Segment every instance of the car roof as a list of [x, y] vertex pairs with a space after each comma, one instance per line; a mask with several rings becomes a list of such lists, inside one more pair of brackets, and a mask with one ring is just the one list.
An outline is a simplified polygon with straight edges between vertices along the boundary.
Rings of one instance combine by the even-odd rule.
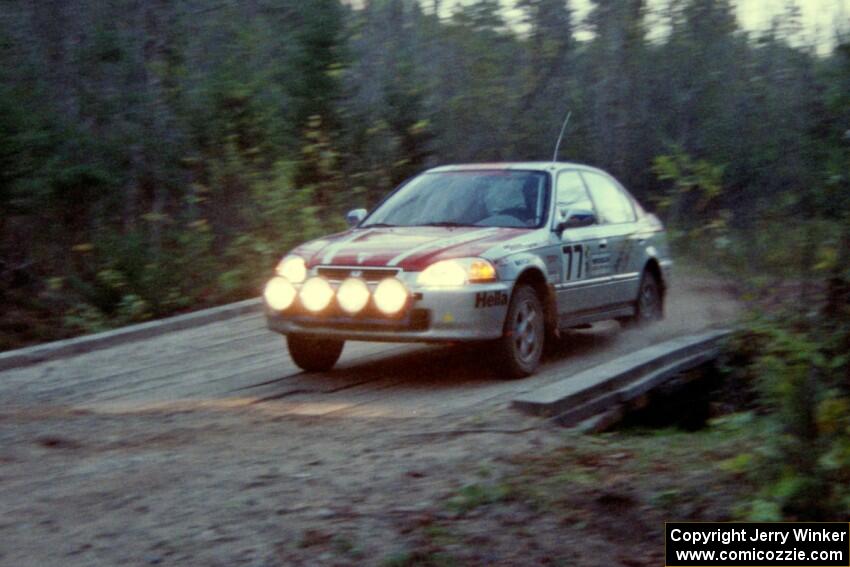
[[428, 169], [426, 172], [442, 172], [459, 171], [482, 170], [497, 170], [501, 169], [512, 170], [551, 171], [559, 170], [565, 168], [578, 168], [586, 170], [595, 171], [608, 175], [603, 170], [582, 164], [570, 162], [534, 161], [527, 162], [495, 162], [456, 164], [444, 165]]

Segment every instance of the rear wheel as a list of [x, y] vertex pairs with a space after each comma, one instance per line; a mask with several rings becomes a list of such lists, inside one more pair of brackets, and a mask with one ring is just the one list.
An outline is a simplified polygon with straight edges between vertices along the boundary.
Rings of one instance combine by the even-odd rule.
[[539, 365], [543, 351], [545, 339], [545, 321], [543, 307], [533, 287], [522, 285], [514, 290], [507, 314], [503, 338], [499, 339], [499, 371], [507, 378], [520, 378], [525, 377], [533, 373]]
[[308, 372], [326, 371], [333, 367], [338, 360], [344, 347], [344, 340], [324, 339], [294, 334], [285, 336], [290, 355], [296, 365]]
[[650, 271], [645, 271], [642, 276], [637, 298], [635, 304], [635, 316], [623, 319], [620, 321], [627, 326], [640, 326], [652, 323], [661, 319], [663, 314], [663, 298], [661, 290], [661, 286], [656, 275]]

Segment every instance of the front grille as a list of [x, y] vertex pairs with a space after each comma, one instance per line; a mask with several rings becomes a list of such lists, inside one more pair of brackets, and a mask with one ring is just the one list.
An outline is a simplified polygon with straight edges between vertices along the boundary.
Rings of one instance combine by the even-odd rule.
[[376, 282], [386, 278], [396, 276], [401, 270], [398, 268], [377, 268], [343, 267], [335, 267], [323, 266], [317, 268], [317, 273], [331, 281], [341, 281], [349, 277], [358, 277], [368, 282]]

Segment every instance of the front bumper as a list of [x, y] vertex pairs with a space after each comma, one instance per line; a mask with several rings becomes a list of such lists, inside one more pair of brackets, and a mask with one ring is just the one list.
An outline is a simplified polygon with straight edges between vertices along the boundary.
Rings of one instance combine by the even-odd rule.
[[[411, 296], [405, 309], [399, 315], [391, 317], [383, 315], [370, 305], [359, 314], [351, 316], [338, 309], [334, 300], [326, 310], [318, 314], [312, 313], [301, 307], [299, 300], [283, 312], [276, 311], [265, 305], [268, 328], [283, 334], [300, 334], [339, 339], [387, 342], [447, 342], [487, 340], [499, 338], [502, 334], [513, 282], [498, 282], [490, 284], [472, 284], [457, 288], [429, 288], [413, 286], [410, 278], [399, 275], [411, 292]], [[332, 281], [331, 286], [336, 289], [339, 285]]]

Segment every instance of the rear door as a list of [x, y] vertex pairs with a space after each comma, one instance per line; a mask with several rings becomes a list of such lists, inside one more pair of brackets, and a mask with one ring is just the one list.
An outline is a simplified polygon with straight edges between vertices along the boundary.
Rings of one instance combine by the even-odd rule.
[[592, 260], [597, 274], [609, 276], [610, 280], [605, 288], [602, 300], [605, 305], [613, 307], [633, 301], [636, 296], [639, 276], [634, 266], [633, 241], [631, 237], [637, 229], [637, 216], [632, 200], [612, 177], [598, 172], [584, 170], [580, 173], [586, 184], [598, 215], [599, 229], [597, 244], [597, 254]]

